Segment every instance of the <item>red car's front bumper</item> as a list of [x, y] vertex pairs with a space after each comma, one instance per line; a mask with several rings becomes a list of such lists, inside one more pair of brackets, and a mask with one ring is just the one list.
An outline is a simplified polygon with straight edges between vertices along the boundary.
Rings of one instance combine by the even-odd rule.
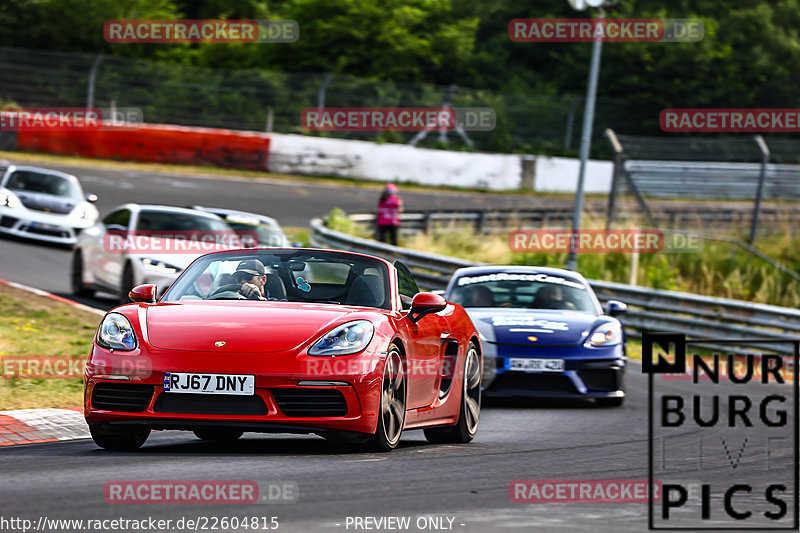
[[[85, 369], [86, 377], [84, 411], [87, 423], [146, 424], [155, 429], [193, 429], [210, 426], [234, 427], [248, 431], [283, 432], [317, 432], [336, 431], [374, 433], [377, 425], [384, 354], [368, 351], [352, 356], [341, 356], [334, 359], [309, 356], [299, 352], [249, 353], [194, 352], [148, 348], [146, 352], [138, 349], [132, 352], [111, 352], [95, 344]], [[251, 396], [215, 394], [186, 394], [163, 391], [164, 372], [255, 375], [255, 394]]]

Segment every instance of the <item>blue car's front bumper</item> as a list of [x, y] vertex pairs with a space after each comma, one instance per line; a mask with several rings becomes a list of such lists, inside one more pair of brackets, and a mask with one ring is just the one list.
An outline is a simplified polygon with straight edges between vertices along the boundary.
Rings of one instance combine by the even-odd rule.
[[[620, 398], [625, 396], [623, 383], [626, 364], [622, 346], [616, 346], [605, 348], [586, 348], [582, 346], [555, 347], [502, 345], [485, 343], [490, 345], [484, 356], [484, 395], [496, 397], [584, 398]], [[508, 370], [510, 358], [564, 359], [564, 372], [525, 372]]]

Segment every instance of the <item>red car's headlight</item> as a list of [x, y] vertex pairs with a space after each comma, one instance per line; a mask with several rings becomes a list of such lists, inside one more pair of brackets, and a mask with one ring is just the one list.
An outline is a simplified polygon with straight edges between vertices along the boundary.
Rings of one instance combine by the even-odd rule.
[[131, 324], [125, 316], [117, 313], [109, 313], [103, 320], [98, 330], [96, 341], [98, 345], [107, 348], [122, 351], [131, 351], [135, 349], [137, 345], [136, 337]]
[[307, 354], [317, 356], [350, 355], [361, 351], [366, 348], [373, 336], [374, 332], [374, 327], [369, 321], [363, 320], [359, 320], [341, 325], [335, 328], [320, 338], [309, 350]]

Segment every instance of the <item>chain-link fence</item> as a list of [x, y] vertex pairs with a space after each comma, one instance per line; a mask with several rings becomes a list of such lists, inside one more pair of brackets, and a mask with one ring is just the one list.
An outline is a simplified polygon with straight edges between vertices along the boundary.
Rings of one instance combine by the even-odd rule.
[[779, 201], [783, 200], [796, 201], [800, 198], [800, 140], [778, 137], [764, 137], [760, 135], [708, 138], [699, 137], [675, 138], [659, 138], [618, 135], [612, 130], [607, 130], [606, 134], [615, 153], [615, 167], [611, 193], [609, 199], [607, 226], [611, 225], [615, 215], [616, 196], [632, 193], [652, 225], [656, 226], [656, 215], [649, 205], [648, 198], [719, 199], [754, 202], [750, 223], [750, 243], [754, 242], [758, 232], [763, 200]]
[[[32, 107], [75, 107], [90, 106], [106, 108], [111, 106], [140, 108], [147, 122], [256, 131], [268, 131], [405, 143], [412, 141], [415, 132], [339, 132], [309, 133], [300, 127], [301, 110], [311, 107], [439, 107], [446, 101], [452, 107], [491, 107], [497, 118], [495, 130], [487, 132], [471, 131], [467, 133], [477, 151], [577, 155], [584, 98], [570, 95], [505, 94], [454, 86], [445, 87], [425, 84], [396, 83], [336, 74], [283, 73], [258, 70], [222, 70], [98, 55], [4, 48], [0, 48], [0, 102]], [[596, 133], [607, 127], [638, 133], [645, 124], [657, 122], [658, 110], [644, 108], [625, 102], [600, 98], [597, 109]], [[419, 145], [461, 150], [466, 144], [451, 131], [443, 142], [439, 132], [433, 132]], [[609, 156], [611, 151], [598, 135], [594, 155]]]

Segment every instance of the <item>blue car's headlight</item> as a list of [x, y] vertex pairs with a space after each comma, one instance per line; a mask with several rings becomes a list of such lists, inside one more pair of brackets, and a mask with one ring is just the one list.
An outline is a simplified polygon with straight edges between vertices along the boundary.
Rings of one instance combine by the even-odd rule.
[[341, 325], [335, 328], [326, 334], [320, 339], [309, 349], [308, 354], [315, 356], [350, 355], [359, 352], [366, 348], [373, 336], [374, 328], [370, 322], [365, 320], [359, 320]]
[[135, 349], [137, 345], [136, 337], [131, 324], [127, 318], [120, 314], [116, 313], [109, 313], [103, 320], [98, 331], [97, 338], [97, 344], [106, 348], [123, 351], [131, 351]]
[[595, 328], [584, 345], [587, 347], [602, 347], [618, 345], [622, 342], [622, 333], [620, 324], [617, 322], [606, 322]]

